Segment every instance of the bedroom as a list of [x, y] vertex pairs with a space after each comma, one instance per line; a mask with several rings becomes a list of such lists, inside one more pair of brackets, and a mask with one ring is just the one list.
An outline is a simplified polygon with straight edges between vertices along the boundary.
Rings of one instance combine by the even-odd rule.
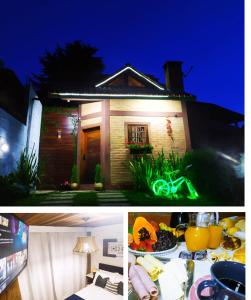
[[0, 245], [1, 249], [0, 266], [0, 300], [78, 300], [82, 299], [87, 300], [103, 299], [116, 300], [123, 299], [123, 239], [123, 214], [111, 213], [86, 213], [82, 214], [72, 213], [20, 213], [12, 214], [0, 214]]

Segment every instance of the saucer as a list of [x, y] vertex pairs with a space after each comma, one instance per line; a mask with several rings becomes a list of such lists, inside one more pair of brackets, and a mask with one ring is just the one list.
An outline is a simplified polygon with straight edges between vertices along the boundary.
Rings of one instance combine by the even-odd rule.
[[[203, 281], [207, 280], [211, 280], [211, 276], [210, 275], [206, 275], [202, 277], [197, 280], [191, 287], [189, 292], [189, 296], [188, 299], [191, 300], [199, 300], [199, 297], [197, 295], [197, 288], [199, 284]], [[210, 294], [209, 295], [210, 288], [205, 288], [203, 291], [203, 296], [209, 296]]]

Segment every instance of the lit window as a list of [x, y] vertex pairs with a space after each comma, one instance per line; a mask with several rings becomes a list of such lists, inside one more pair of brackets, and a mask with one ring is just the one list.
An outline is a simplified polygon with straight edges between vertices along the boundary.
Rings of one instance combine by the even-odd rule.
[[134, 124], [128, 124], [127, 126], [128, 140], [128, 144], [149, 144], [148, 125]]

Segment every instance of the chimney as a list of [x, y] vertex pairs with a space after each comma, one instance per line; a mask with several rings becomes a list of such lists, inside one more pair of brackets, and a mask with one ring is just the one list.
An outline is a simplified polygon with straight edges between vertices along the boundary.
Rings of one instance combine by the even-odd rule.
[[184, 62], [178, 61], [167, 61], [163, 66], [165, 73], [166, 88], [170, 90], [172, 92], [179, 93], [183, 93], [184, 91], [183, 76], [182, 67], [182, 63]]

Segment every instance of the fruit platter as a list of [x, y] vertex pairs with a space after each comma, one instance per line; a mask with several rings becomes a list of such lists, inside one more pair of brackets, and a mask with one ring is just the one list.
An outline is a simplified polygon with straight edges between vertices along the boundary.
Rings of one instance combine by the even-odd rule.
[[150, 254], [154, 256], [164, 256], [169, 253], [173, 251], [177, 248], [177, 238], [175, 234], [175, 229], [168, 227], [166, 224], [162, 223], [159, 224], [153, 221], [149, 221], [142, 217], [137, 217], [134, 223], [132, 228], [129, 228], [128, 237], [128, 248], [130, 252], [136, 255], [143, 256], [147, 254]]
[[[187, 228], [182, 231], [167, 226], [170, 223], [157, 223], [151, 220], [146, 213], [139, 216], [132, 221], [128, 230], [128, 265], [129, 269], [128, 300], [197, 300], [201, 299], [198, 295], [199, 285], [212, 279], [211, 267], [215, 265], [224, 264], [227, 266], [226, 270], [233, 264], [239, 268], [245, 269], [245, 217], [234, 217], [219, 219], [217, 223], [209, 224], [205, 228], [200, 228], [200, 225], [193, 226], [189, 224]], [[203, 289], [204, 296], [210, 296], [210, 289]], [[203, 247], [196, 250], [188, 249], [190, 245]], [[238, 299], [245, 299], [245, 290], [243, 295]], [[229, 272], [230, 276], [234, 276], [235, 272]], [[203, 243], [207, 245], [204, 249]], [[196, 235], [193, 234], [196, 228]], [[205, 237], [208, 234], [207, 242]], [[192, 231], [188, 231], [189, 227]]]

